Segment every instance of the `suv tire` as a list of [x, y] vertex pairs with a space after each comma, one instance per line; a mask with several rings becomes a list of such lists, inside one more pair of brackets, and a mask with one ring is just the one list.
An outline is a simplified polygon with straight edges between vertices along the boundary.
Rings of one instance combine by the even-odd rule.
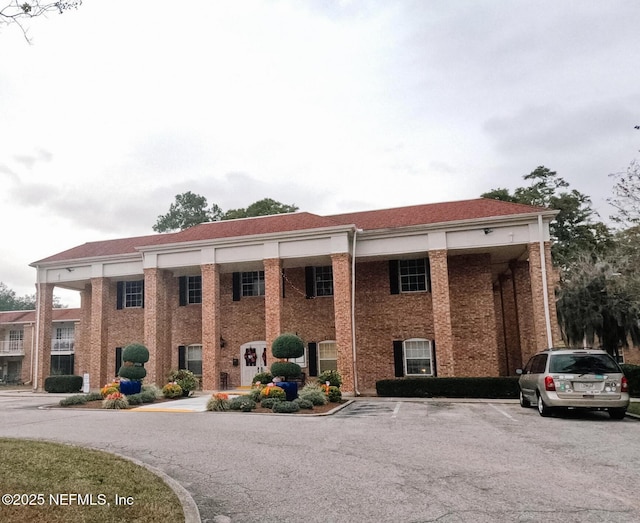
[[539, 414], [543, 417], [547, 417], [551, 416], [553, 412], [552, 408], [547, 406], [540, 395], [538, 395], [537, 400], [537, 407]]
[[519, 394], [519, 398], [520, 406], [523, 408], [529, 408], [531, 405], [530, 401], [524, 396], [522, 391], [520, 390]]

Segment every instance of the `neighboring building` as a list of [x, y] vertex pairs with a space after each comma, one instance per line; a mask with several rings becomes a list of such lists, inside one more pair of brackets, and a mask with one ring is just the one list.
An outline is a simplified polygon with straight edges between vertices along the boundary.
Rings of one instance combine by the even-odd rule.
[[[0, 312], [0, 382], [9, 384], [32, 383], [35, 370], [32, 364], [32, 358], [36, 345], [36, 311], [32, 310], [25, 311], [6, 311]], [[50, 357], [47, 375], [52, 374], [74, 374], [75, 337], [76, 327], [80, 317], [80, 309], [52, 309], [51, 314], [51, 321], [49, 337], [50, 345], [49, 353]]]
[[186, 367], [201, 375], [204, 390], [219, 389], [221, 373], [227, 373], [231, 386], [249, 385], [254, 374], [271, 364], [270, 343], [282, 332], [295, 332], [305, 341], [306, 351], [300, 362], [308, 377], [335, 368], [343, 375], [345, 392], [373, 393], [376, 380], [404, 376], [511, 376], [534, 352], [560, 342], [554, 299], [555, 274], [550, 255], [549, 223], [557, 212], [488, 198], [327, 216], [303, 212], [201, 224], [181, 232], [87, 243], [32, 263], [37, 270], [38, 301], [37, 386], [41, 387], [51, 368], [52, 300], [55, 286], [81, 291], [80, 329], [76, 331], [75, 374], [90, 374], [90, 388], [96, 389], [114, 377], [120, 365], [121, 348], [132, 342], [144, 343], [150, 351], [146, 381], [162, 384], [171, 369]]

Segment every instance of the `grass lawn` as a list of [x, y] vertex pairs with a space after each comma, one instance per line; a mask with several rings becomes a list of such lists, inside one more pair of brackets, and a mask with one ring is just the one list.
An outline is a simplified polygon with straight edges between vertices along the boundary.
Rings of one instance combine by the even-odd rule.
[[640, 403], [636, 402], [631, 402], [627, 410], [627, 412], [631, 413], [632, 414], [640, 415]]
[[144, 468], [108, 453], [60, 444], [26, 440], [0, 438], [0, 496], [0, 521], [23, 521], [49, 523], [64, 522], [121, 523], [125, 521], [135, 521], [139, 523], [178, 522], [185, 521], [182, 508], [174, 492], [159, 478]]

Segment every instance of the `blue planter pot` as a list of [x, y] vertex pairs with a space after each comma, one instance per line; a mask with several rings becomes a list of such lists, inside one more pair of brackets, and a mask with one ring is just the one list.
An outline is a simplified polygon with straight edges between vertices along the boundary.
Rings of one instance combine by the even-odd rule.
[[125, 395], [137, 394], [141, 392], [141, 381], [120, 381], [120, 392]]
[[298, 382], [280, 382], [276, 385], [281, 388], [285, 391], [287, 401], [292, 401], [298, 398]]

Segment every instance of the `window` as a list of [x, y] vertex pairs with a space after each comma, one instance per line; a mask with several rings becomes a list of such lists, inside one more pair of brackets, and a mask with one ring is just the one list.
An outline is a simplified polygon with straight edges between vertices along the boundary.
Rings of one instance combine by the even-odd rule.
[[136, 281], [121, 281], [117, 282], [117, 309], [130, 308], [140, 308], [144, 307], [144, 280], [140, 280]]
[[24, 334], [23, 330], [9, 330], [9, 352], [23, 351], [23, 344]]
[[202, 345], [191, 345], [186, 347], [185, 361], [187, 370], [189, 370], [198, 376], [202, 376]]
[[198, 304], [202, 303], [202, 280], [201, 276], [186, 276], [187, 296], [187, 303], [192, 304]]
[[433, 376], [432, 359], [432, 345], [430, 340], [422, 339], [410, 339], [404, 341], [403, 345], [404, 363], [404, 372], [406, 376]]
[[51, 375], [70, 375], [74, 374], [74, 354], [51, 354], [51, 366], [50, 371]]
[[57, 327], [55, 330], [55, 334], [52, 346], [52, 350], [57, 351], [74, 351], [74, 340], [75, 336], [74, 327]]
[[399, 270], [400, 286], [401, 292], [415, 292], [428, 290], [427, 281], [428, 283], [428, 273], [427, 260], [423, 258], [419, 259], [409, 260], [399, 260]]
[[249, 272], [241, 272], [241, 288], [243, 297], [250, 296], [265, 296], [265, 278], [264, 271], [253, 271]]
[[328, 370], [337, 370], [337, 346], [335, 341], [326, 341], [318, 343], [318, 372], [321, 373]]
[[312, 298], [318, 296], [333, 296], [333, 281], [332, 266], [309, 266], [305, 268], [306, 292], [306, 298]]

